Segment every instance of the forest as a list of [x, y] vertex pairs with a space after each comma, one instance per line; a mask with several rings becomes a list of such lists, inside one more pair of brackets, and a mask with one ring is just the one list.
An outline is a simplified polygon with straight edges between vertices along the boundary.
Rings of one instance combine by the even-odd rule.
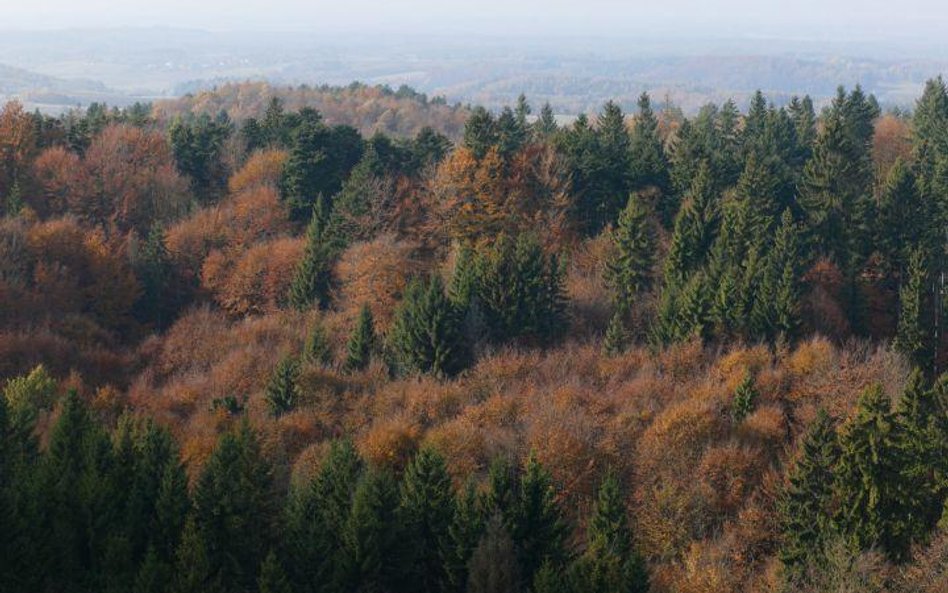
[[941, 78], [930, 80], [911, 111], [886, 111], [859, 87], [843, 89], [819, 112], [805, 95], [778, 107], [759, 91], [743, 113], [733, 101], [706, 105], [692, 118], [643, 94], [632, 114], [611, 102], [563, 127], [549, 105], [532, 106], [526, 97], [501, 110], [447, 105], [405, 87], [283, 88], [256, 83], [232, 84], [194, 96], [119, 109], [97, 104], [53, 117], [7, 102], [0, 115], [0, 591], [72, 593], [554, 593], [937, 593], [948, 587], [948, 87]]

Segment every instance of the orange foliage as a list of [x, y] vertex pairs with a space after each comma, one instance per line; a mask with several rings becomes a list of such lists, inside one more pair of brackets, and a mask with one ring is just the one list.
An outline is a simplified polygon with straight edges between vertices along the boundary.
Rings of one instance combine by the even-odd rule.
[[224, 310], [235, 315], [245, 315], [277, 310], [285, 300], [303, 252], [305, 241], [300, 238], [283, 238], [254, 244], [243, 253], [221, 250], [212, 251], [204, 262], [202, 270], [202, 283]]
[[17, 182], [25, 181], [25, 174], [37, 149], [32, 118], [18, 101], [11, 101], [6, 103], [0, 111], [0, 195], [6, 196]]
[[286, 151], [275, 149], [270, 149], [257, 152], [250, 157], [241, 169], [232, 175], [228, 185], [231, 194], [237, 194], [250, 189], [261, 187], [276, 188], [278, 182], [282, 173], [283, 167], [288, 155]]
[[899, 159], [906, 161], [910, 160], [912, 155], [911, 132], [908, 122], [903, 118], [887, 113], [876, 120], [874, 135], [872, 141], [872, 156], [875, 168], [877, 179], [884, 179], [892, 165]]

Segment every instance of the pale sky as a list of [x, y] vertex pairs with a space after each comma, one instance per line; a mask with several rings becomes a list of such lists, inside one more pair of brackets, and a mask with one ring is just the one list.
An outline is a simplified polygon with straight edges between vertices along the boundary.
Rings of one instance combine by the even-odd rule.
[[776, 35], [805, 38], [812, 36], [882, 40], [894, 38], [944, 38], [948, 27], [948, 4], [942, 0], [499, 0], [199, 0], [0, 0], [0, 29], [136, 26], [175, 26], [219, 30], [287, 29], [320, 31], [471, 32], [489, 34], [588, 35], [675, 31], [716, 35]]

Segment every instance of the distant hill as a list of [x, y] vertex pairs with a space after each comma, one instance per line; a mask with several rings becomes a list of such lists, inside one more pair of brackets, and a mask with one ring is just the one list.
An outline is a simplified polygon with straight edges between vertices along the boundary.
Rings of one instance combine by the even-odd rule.
[[413, 136], [425, 126], [430, 126], [454, 140], [461, 136], [468, 109], [459, 105], [449, 105], [442, 99], [432, 99], [407, 87], [402, 87], [396, 91], [384, 86], [372, 86], [356, 83], [343, 87], [328, 86], [312, 87], [304, 85], [295, 87], [271, 85], [265, 82], [226, 83], [213, 89], [186, 95], [178, 99], [161, 100], [154, 104], [154, 113], [159, 120], [165, 120], [184, 113], [215, 114], [225, 109], [231, 117], [239, 120], [251, 117], [262, 117], [271, 99], [279, 96], [288, 112], [308, 107], [318, 110], [330, 124], [346, 124], [355, 127], [363, 134], [370, 135], [377, 131], [396, 136]]
[[137, 98], [109, 88], [101, 82], [85, 79], [67, 79], [54, 77], [7, 65], [0, 64], [0, 101], [18, 99], [30, 108], [38, 108], [45, 111], [58, 111], [79, 105], [86, 105], [95, 101], [108, 103], [114, 105], [122, 105], [134, 102]]

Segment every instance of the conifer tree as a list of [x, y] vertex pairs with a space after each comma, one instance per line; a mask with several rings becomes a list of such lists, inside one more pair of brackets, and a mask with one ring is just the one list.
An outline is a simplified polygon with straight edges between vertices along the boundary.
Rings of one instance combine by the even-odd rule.
[[433, 374], [440, 377], [453, 375], [465, 367], [467, 355], [464, 348], [462, 332], [462, 320], [453, 304], [445, 294], [440, 276], [434, 275], [425, 282], [413, 280], [406, 289], [403, 300], [396, 313], [390, 336], [390, 341], [400, 360], [409, 370]]
[[737, 423], [742, 422], [754, 409], [756, 405], [756, 401], [759, 396], [756, 388], [753, 373], [747, 372], [735, 392], [732, 403], [731, 415], [733, 420]]
[[547, 101], [541, 108], [538, 118], [533, 125], [535, 135], [541, 139], [550, 139], [559, 129], [553, 110]]
[[473, 553], [468, 568], [467, 593], [508, 593], [519, 591], [521, 580], [518, 567], [517, 554], [512, 540], [505, 527], [501, 517], [496, 514], [488, 521], [485, 533]]
[[332, 363], [332, 349], [325, 328], [322, 323], [317, 322], [309, 332], [304, 343], [301, 358], [301, 362], [305, 364], [327, 366]]
[[718, 231], [718, 210], [709, 165], [705, 162], [699, 167], [685, 203], [677, 215], [668, 256], [665, 265], [666, 282], [683, 282], [689, 274], [702, 266], [706, 260]]
[[271, 550], [267, 555], [260, 568], [257, 586], [258, 593], [293, 593], [293, 590], [289, 582], [285, 572], [280, 562], [275, 553]]
[[256, 585], [260, 566], [273, 541], [272, 529], [276, 512], [271, 470], [268, 462], [263, 458], [259, 439], [247, 422], [242, 422], [238, 428], [222, 436], [198, 479], [194, 492], [194, 521], [196, 529], [205, 546], [210, 578], [219, 582], [225, 590], [248, 590]]
[[326, 214], [323, 200], [321, 196], [313, 209], [311, 219], [305, 234], [306, 243], [302, 259], [297, 268], [288, 296], [289, 303], [298, 310], [304, 310], [314, 305], [324, 307], [328, 304], [332, 259], [331, 250], [326, 237]]
[[627, 511], [619, 489], [619, 483], [614, 473], [609, 473], [601, 484], [593, 513], [587, 524], [586, 549], [579, 562], [581, 579], [584, 590], [594, 593], [645, 593], [649, 588], [648, 578], [643, 559], [634, 551], [631, 530], [628, 523]]
[[163, 593], [169, 589], [168, 584], [171, 579], [172, 573], [171, 566], [159, 559], [157, 554], [153, 548], [149, 548], [144, 559], [141, 564], [135, 578], [134, 584], [132, 589], [133, 593]]
[[482, 107], [478, 106], [471, 113], [465, 125], [463, 139], [463, 146], [472, 152], [475, 158], [479, 160], [483, 158], [492, 147], [496, 146], [498, 139], [497, 125], [489, 111]]
[[556, 502], [551, 476], [538, 462], [534, 453], [531, 453], [526, 463], [520, 483], [518, 499], [510, 525], [510, 531], [517, 549], [521, 576], [527, 581], [532, 582], [535, 573], [546, 560], [556, 563], [562, 562], [565, 556], [564, 546], [566, 527]]
[[607, 356], [617, 356], [624, 352], [628, 345], [629, 339], [625, 326], [624, 316], [621, 310], [616, 310], [610, 320], [603, 342], [603, 353]]
[[437, 593], [449, 584], [448, 562], [451, 551], [449, 532], [456, 513], [454, 492], [444, 459], [434, 450], [425, 448], [417, 454], [405, 471], [400, 490], [399, 518], [404, 529], [403, 545], [408, 549], [409, 558], [404, 575], [405, 583], [413, 590], [422, 593]]
[[526, 114], [524, 114], [522, 121], [509, 107], [505, 107], [501, 112], [496, 121], [497, 141], [497, 146], [500, 156], [505, 159], [509, 159], [523, 147], [527, 140], [527, 135], [528, 131], [525, 120]]
[[300, 371], [300, 361], [294, 356], [285, 356], [279, 361], [272, 374], [266, 387], [265, 397], [271, 415], [277, 417], [293, 410], [299, 401], [300, 397], [298, 382]]
[[664, 195], [670, 192], [669, 165], [658, 130], [658, 121], [652, 109], [648, 93], [643, 93], [638, 100], [638, 107], [639, 111], [634, 124], [629, 145], [631, 166], [630, 181], [630, 187], [634, 190], [641, 189], [649, 186], [658, 188], [662, 193], [663, 201], [668, 199]]
[[917, 247], [913, 252], [908, 263], [906, 278], [899, 291], [899, 312], [898, 327], [895, 343], [896, 348], [906, 356], [913, 364], [927, 369], [932, 367], [931, 328], [929, 320], [929, 306], [927, 300], [928, 270], [923, 250]]
[[836, 521], [842, 532], [853, 545], [862, 550], [878, 547], [894, 560], [904, 559], [911, 541], [911, 525], [908, 513], [910, 496], [901, 480], [900, 470], [902, 465], [896, 439], [895, 426], [890, 400], [879, 385], [867, 388], [860, 398], [855, 415], [841, 429], [839, 437], [841, 454], [836, 473], [836, 487], [840, 505]]
[[341, 567], [344, 571], [345, 576], [342, 582], [344, 590], [361, 591], [378, 591], [393, 590], [402, 579], [405, 568], [403, 557], [406, 551], [403, 547], [403, 531], [398, 512], [398, 488], [391, 473], [380, 470], [370, 470], [362, 476], [353, 496], [351, 511], [341, 536], [343, 551]]
[[599, 182], [602, 189], [597, 202], [591, 205], [595, 208], [593, 215], [593, 226], [591, 230], [595, 232], [614, 220], [622, 208], [629, 193], [629, 180], [631, 171], [630, 160], [630, 148], [631, 138], [625, 120], [625, 116], [618, 104], [609, 101], [604, 106], [597, 120], [598, 149], [600, 164]]
[[448, 583], [445, 590], [463, 593], [467, 580], [467, 569], [469, 561], [483, 534], [485, 526], [482, 504], [473, 483], [469, 481], [464, 489], [457, 495], [454, 514], [449, 530], [449, 548], [445, 555], [445, 566], [448, 576]]
[[157, 328], [162, 329], [171, 323], [178, 306], [178, 295], [173, 293], [174, 274], [171, 258], [164, 243], [164, 232], [160, 225], [155, 224], [152, 228], [145, 242], [142, 244], [136, 260], [135, 271], [141, 286], [141, 293], [135, 304], [135, 316], [141, 321], [154, 323]]
[[641, 200], [636, 194], [632, 194], [620, 216], [611, 237], [616, 251], [615, 255], [606, 265], [606, 279], [614, 295], [616, 305], [619, 310], [626, 312], [630, 311], [635, 297], [649, 288], [655, 252], [655, 238], [648, 219], [648, 212]]
[[803, 439], [799, 450], [788, 472], [786, 485], [778, 500], [781, 535], [779, 557], [792, 579], [801, 577], [803, 569], [813, 560], [819, 558], [827, 543], [834, 535], [833, 485], [835, 480], [835, 469], [840, 453], [833, 420], [822, 408]]
[[192, 593], [196, 591], [206, 591], [210, 593], [223, 593], [227, 591], [221, 581], [221, 575], [214, 568], [209, 557], [208, 545], [200, 529], [196, 523], [194, 517], [189, 517], [182, 534], [182, 539], [177, 551], [173, 591], [177, 593]]
[[376, 339], [372, 311], [366, 303], [361, 310], [355, 326], [347, 344], [347, 358], [345, 364], [345, 368], [350, 371], [364, 370], [368, 365], [375, 348]]

